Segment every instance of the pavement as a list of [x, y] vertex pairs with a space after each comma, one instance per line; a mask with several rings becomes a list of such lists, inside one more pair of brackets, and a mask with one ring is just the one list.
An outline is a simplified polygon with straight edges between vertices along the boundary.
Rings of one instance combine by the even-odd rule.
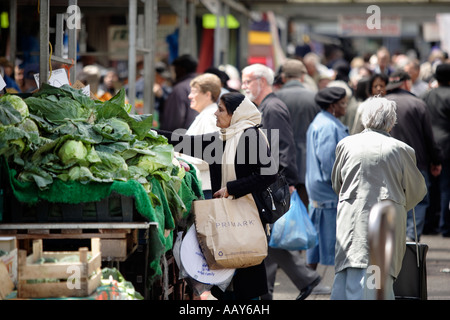
[[[423, 235], [421, 238], [421, 243], [427, 244], [429, 248], [426, 259], [427, 277], [428, 300], [450, 300], [450, 238], [445, 238], [440, 235]], [[282, 269], [278, 269], [274, 290], [274, 300], [295, 300], [299, 293], [298, 289], [294, 285], [283, 271]], [[322, 277], [322, 281], [318, 287], [332, 287], [334, 276], [334, 266], [324, 266], [319, 264], [317, 270]], [[314, 292], [305, 300], [330, 300], [330, 294], [316, 294]]]

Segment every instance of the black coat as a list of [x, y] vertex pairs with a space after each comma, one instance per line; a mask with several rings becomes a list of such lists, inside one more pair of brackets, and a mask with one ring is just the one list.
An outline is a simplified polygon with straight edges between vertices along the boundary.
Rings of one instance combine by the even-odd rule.
[[[285, 103], [277, 97], [274, 93], [271, 93], [266, 96], [258, 107], [258, 109], [261, 113], [262, 117], [262, 129], [267, 129], [267, 136], [271, 145], [272, 152], [278, 151], [279, 163], [279, 171], [285, 175], [287, 181], [290, 186], [296, 186], [300, 181], [299, 174], [297, 169], [296, 148], [295, 144], [290, 112]], [[272, 130], [278, 130], [278, 137], [274, 136], [272, 139]]]
[[310, 90], [305, 88], [299, 80], [290, 80], [280, 90], [276, 92], [276, 96], [285, 103], [289, 111], [291, 118], [293, 132], [295, 139], [297, 167], [299, 176], [300, 183], [304, 184], [306, 175], [306, 135], [308, 127], [315, 117], [320, 112], [320, 108], [315, 101], [315, 93]]
[[160, 110], [160, 128], [166, 130], [174, 130], [178, 128], [183, 128], [188, 129], [198, 114], [199, 113], [190, 107], [190, 101], [188, 98], [190, 91], [190, 81], [197, 75], [194, 73], [190, 73], [177, 81], [174, 85], [172, 91], [164, 102], [163, 106], [163, 110]]
[[[239, 141], [235, 159], [236, 180], [227, 182], [227, 191], [236, 198], [251, 193], [260, 192], [276, 180], [277, 167], [271, 174], [261, 174], [261, 168], [269, 168], [273, 160], [270, 155], [270, 151], [264, 138], [254, 126], [245, 130]], [[212, 190], [213, 194], [221, 188], [221, 161], [225, 143], [219, 137], [219, 132], [209, 134], [192, 136], [182, 135], [166, 131], [158, 130], [159, 133], [165, 136], [169, 139], [169, 143], [174, 145], [174, 149], [179, 152], [205, 160], [209, 164]], [[234, 294], [237, 299], [249, 299], [257, 297], [267, 293], [268, 289], [264, 261], [259, 265], [247, 268], [237, 269], [233, 279], [233, 288]], [[239, 152], [245, 152], [244, 155]]]
[[431, 90], [424, 94], [422, 98], [427, 104], [431, 120], [434, 136], [437, 142], [442, 149], [443, 153], [443, 157], [446, 161], [450, 161], [450, 86], [441, 86]]
[[385, 98], [395, 101], [397, 105], [397, 122], [390, 132], [391, 136], [406, 143], [416, 151], [417, 165], [420, 170], [429, 171], [430, 164], [439, 165], [442, 161], [442, 151], [435, 141], [430, 118], [427, 106], [424, 101], [418, 98], [407, 90], [397, 89], [387, 94]]

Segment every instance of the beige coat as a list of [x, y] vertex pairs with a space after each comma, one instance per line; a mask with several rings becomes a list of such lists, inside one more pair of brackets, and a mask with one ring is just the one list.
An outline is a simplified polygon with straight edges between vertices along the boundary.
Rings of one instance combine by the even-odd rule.
[[416, 165], [415, 151], [406, 144], [393, 138], [388, 133], [368, 129], [359, 134], [353, 135], [345, 138], [339, 142], [336, 148], [336, 159], [332, 173], [333, 188], [339, 196], [337, 219], [335, 272], [339, 272], [348, 267], [359, 268], [367, 268], [369, 262], [368, 233], [368, 219], [371, 208], [381, 200], [390, 200], [394, 202], [397, 214], [396, 219], [395, 241], [394, 254], [390, 273], [393, 277], [397, 277], [400, 271], [406, 246], [406, 218], [407, 212], [423, 199], [427, 191], [424, 179]]

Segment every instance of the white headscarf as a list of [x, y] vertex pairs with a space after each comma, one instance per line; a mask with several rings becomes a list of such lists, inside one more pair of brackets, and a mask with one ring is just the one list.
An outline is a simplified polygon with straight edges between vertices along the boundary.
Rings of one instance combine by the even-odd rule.
[[230, 181], [236, 180], [236, 176], [234, 163], [237, 147], [241, 136], [245, 129], [261, 124], [261, 113], [253, 103], [246, 97], [245, 98], [233, 113], [229, 127], [221, 129], [221, 137], [223, 141], [226, 141], [224, 153], [222, 157], [222, 176], [221, 187], [225, 187], [227, 182]]

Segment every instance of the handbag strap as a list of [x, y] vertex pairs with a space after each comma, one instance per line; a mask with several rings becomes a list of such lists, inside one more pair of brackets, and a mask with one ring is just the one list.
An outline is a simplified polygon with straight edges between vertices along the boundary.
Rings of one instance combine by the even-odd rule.
[[266, 142], [270, 149], [270, 144], [267, 137], [263, 131], [261, 129], [261, 125], [258, 125], [254, 127], [257, 128], [258, 132], [262, 134]]

